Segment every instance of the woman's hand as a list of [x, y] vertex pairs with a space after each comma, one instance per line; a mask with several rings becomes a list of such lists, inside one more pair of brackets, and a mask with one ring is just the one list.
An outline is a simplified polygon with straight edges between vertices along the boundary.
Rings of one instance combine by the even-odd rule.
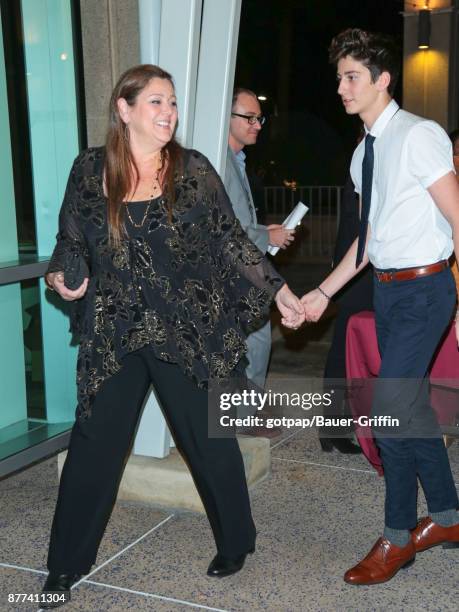
[[299, 299], [293, 293], [285, 283], [278, 292], [275, 297], [276, 304], [282, 316], [281, 323], [285, 326], [294, 329], [299, 328], [305, 320], [305, 315], [303, 307]]
[[89, 279], [86, 277], [81, 285], [76, 290], [71, 290], [66, 287], [64, 283], [64, 272], [53, 272], [46, 274], [45, 279], [46, 284], [51, 290], [55, 290], [65, 301], [73, 301], [82, 298], [86, 292], [88, 285]]

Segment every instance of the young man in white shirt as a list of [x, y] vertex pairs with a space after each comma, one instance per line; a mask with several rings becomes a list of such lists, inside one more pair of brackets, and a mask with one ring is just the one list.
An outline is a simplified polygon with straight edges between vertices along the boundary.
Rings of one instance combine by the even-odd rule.
[[[350, 28], [334, 38], [330, 48], [330, 59], [337, 67], [338, 91], [348, 115], [358, 114], [365, 125], [366, 137], [355, 150], [351, 166], [352, 179], [361, 198], [361, 232], [342, 261], [319, 286], [301, 298], [309, 321], [318, 321], [330, 298], [370, 261], [375, 268], [374, 303], [378, 343], [382, 361], [373, 402], [373, 416], [386, 415], [400, 419], [400, 426], [389, 434], [387, 428], [374, 430], [384, 469], [386, 488], [384, 533], [364, 559], [345, 573], [344, 580], [351, 584], [368, 585], [390, 580], [400, 568], [414, 561], [416, 554], [438, 544], [459, 545], [458, 498], [446, 451], [428, 396], [427, 372], [434, 353], [453, 315], [456, 301], [455, 285], [447, 261], [453, 251], [459, 257], [459, 187], [455, 177], [450, 140], [438, 124], [401, 110], [392, 98], [399, 71], [398, 51], [390, 38]], [[425, 492], [429, 515], [417, 522], [417, 476]], [[456, 323], [456, 334], [459, 341], [459, 327]]]

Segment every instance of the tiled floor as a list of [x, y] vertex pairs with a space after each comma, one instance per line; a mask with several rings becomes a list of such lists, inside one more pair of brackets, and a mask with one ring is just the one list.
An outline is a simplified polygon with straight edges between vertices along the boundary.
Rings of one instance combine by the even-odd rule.
[[[272, 444], [272, 475], [251, 492], [253, 511], [258, 533], [256, 554], [248, 556], [243, 572], [217, 581], [204, 574], [215, 549], [206, 518], [198, 514], [169, 512], [137, 503], [117, 502], [99, 552], [98, 563], [87, 577], [73, 589], [71, 602], [63, 610], [93, 612], [149, 611], [174, 612], [193, 610], [300, 612], [338, 612], [401, 611], [456, 612], [459, 608], [458, 568], [459, 550], [434, 549], [419, 555], [414, 565], [402, 571], [389, 583], [371, 587], [352, 587], [343, 582], [342, 573], [368, 551], [382, 529], [384, 483], [362, 456], [346, 456], [320, 451], [315, 431], [285, 430]], [[8, 603], [8, 593], [39, 593], [46, 574], [46, 548], [57, 491], [57, 470], [55, 457], [0, 482], [0, 611], [28, 612], [39, 608], [34, 603]], [[274, 348], [271, 376], [319, 376], [327, 348], [324, 339], [315, 338], [291, 352], [286, 353], [284, 340], [279, 339]], [[455, 478], [459, 484], [459, 443], [455, 443], [449, 450]], [[420, 494], [419, 513], [425, 512], [423, 498]]]
[[[343, 456], [336, 453], [326, 454], [319, 450], [314, 432], [297, 430], [274, 442], [272, 454], [272, 475], [252, 491], [253, 512], [258, 529], [257, 552], [248, 558], [244, 570], [237, 575], [220, 580], [206, 578], [205, 569], [214, 552], [210, 530], [204, 517], [191, 513], [170, 513], [143, 505], [123, 502], [117, 504], [105, 535], [94, 572], [74, 588], [71, 602], [65, 609], [93, 612], [202, 610], [254, 611], [267, 610], [275, 612], [401, 610], [456, 611], [458, 607], [457, 550], [436, 549], [423, 553], [409, 569], [400, 572], [390, 583], [372, 587], [351, 587], [342, 582], [342, 573], [370, 548], [382, 529], [383, 482], [361, 456]], [[7, 593], [38, 593], [45, 577], [46, 545], [57, 490], [56, 459], [51, 459], [0, 483], [2, 502], [0, 572], [0, 611], [22, 611], [37, 610], [36, 604], [8, 604]], [[459, 482], [459, 447], [456, 443], [450, 450], [455, 477]], [[419, 512], [426, 510], [421, 498]]]

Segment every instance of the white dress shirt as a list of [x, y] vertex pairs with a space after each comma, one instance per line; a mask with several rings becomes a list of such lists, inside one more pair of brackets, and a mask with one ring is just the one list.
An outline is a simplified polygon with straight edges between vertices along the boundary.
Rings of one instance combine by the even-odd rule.
[[[404, 111], [392, 100], [380, 115], [370, 130], [370, 134], [374, 136], [374, 164], [372, 194], [369, 221], [371, 232], [368, 248], [369, 261], [378, 269], [393, 269], [427, 265], [449, 257], [453, 251], [452, 230], [427, 190], [437, 180], [454, 169], [451, 143], [446, 133], [437, 123]], [[351, 164], [351, 175], [357, 193], [361, 194], [362, 176], [362, 163], [364, 155], [364, 140], [355, 149]]]

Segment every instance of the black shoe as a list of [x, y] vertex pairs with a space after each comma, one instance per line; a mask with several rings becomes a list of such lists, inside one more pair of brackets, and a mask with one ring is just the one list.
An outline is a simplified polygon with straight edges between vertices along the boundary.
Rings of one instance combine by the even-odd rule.
[[[40, 603], [40, 607], [44, 609], [56, 608], [61, 606], [70, 601], [70, 589], [82, 576], [78, 574], [54, 574], [50, 571], [42, 590], [43, 601]], [[48, 595], [50, 601], [46, 601]]]
[[339, 452], [345, 454], [358, 454], [362, 452], [361, 448], [357, 445], [352, 442], [349, 438], [333, 438], [319, 437], [319, 441], [323, 452], [332, 452], [335, 447]]
[[280, 436], [282, 433], [282, 429], [278, 427], [274, 427], [270, 428], [263, 426], [255, 426], [253, 427], [242, 427], [237, 429], [237, 434], [240, 435], [254, 437], [263, 437], [271, 439]]
[[[241, 570], [244, 564], [247, 554], [247, 553], [241, 555], [234, 559], [230, 559], [218, 554], [216, 555], [210, 564], [207, 571], [207, 575], [211, 577], [222, 577], [231, 575]], [[247, 552], [251, 554], [254, 552], [254, 548], [253, 548]]]

